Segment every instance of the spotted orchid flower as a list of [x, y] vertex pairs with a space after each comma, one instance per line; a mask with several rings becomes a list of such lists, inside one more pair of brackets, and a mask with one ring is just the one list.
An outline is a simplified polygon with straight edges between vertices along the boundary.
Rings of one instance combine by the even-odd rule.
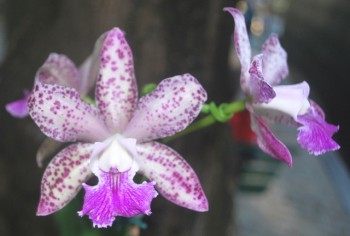
[[[61, 142], [75, 142], [58, 153], [49, 164], [44, 173], [41, 188], [41, 195], [37, 215], [48, 215], [64, 207], [77, 193], [82, 185], [86, 191], [82, 210], [77, 213], [81, 216], [88, 215], [94, 226], [101, 227], [111, 226], [116, 216], [132, 217], [141, 214], [151, 214], [150, 203], [157, 195], [155, 188], [166, 198], [176, 204], [197, 211], [208, 211], [208, 203], [196, 174], [187, 162], [176, 152], [169, 147], [153, 140], [170, 136], [186, 128], [197, 116], [207, 96], [205, 91], [195, 78], [189, 74], [176, 76], [163, 80], [152, 93], [137, 99], [138, 93], [134, 72], [132, 53], [122, 31], [116, 27], [108, 32], [103, 42], [100, 55], [100, 65], [95, 94], [96, 106], [84, 102], [75, 88], [57, 83], [53, 80], [48, 80], [47, 76], [54, 78], [54, 73], [38, 78], [28, 103], [29, 113], [45, 135]], [[137, 171], [151, 181], [138, 184], [132, 181]], [[85, 183], [94, 174], [98, 179], [97, 185], [91, 186]]]
[[241, 74], [240, 81], [241, 87], [247, 98], [247, 108], [250, 112], [252, 127], [257, 136], [257, 142], [260, 148], [273, 157], [286, 163], [290, 166], [292, 165], [292, 158], [290, 153], [286, 146], [274, 135], [268, 126], [267, 121], [285, 124], [296, 127], [298, 131], [297, 140], [301, 147], [307, 149], [310, 154], [319, 155], [325, 152], [339, 149], [340, 146], [332, 139], [333, 134], [338, 131], [339, 127], [326, 123], [324, 113], [320, 107], [314, 102], [308, 98], [310, 90], [309, 86], [306, 82], [290, 85], [278, 85], [288, 74], [287, 55], [284, 49], [282, 48], [276, 35], [271, 35], [262, 46], [262, 52], [251, 59], [251, 48], [243, 15], [240, 11], [234, 8], [225, 8], [233, 17], [235, 22], [234, 37], [234, 43], [235, 49], [241, 64]]

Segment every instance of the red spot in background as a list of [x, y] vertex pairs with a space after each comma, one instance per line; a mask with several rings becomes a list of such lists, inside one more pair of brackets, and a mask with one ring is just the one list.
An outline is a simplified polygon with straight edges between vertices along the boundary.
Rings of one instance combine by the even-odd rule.
[[250, 115], [249, 111], [245, 110], [235, 114], [228, 123], [231, 128], [232, 136], [233, 140], [237, 141], [238, 142], [249, 144], [255, 144], [256, 142], [256, 135], [252, 130], [251, 128]]

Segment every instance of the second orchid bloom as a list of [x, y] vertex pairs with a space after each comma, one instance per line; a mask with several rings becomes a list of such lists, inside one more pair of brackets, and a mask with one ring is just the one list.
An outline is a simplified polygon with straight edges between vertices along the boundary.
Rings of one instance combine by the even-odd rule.
[[257, 134], [257, 142], [260, 148], [273, 157], [284, 162], [290, 166], [292, 165], [292, 157], [287, 147], [275, 136], [267, 125], [267, 121], [275, 123], [280, 123], [298, 128], [297, 142], [312, 154], [318, 155], [328, 151], [333, 151], [339, 149], [339, 145], [332, 139], [333, 134], [338, 131], [339, 127], [326, 123], [324, 113], [320, 107], [314, 102], [308, 98], [310, 90], [309, 85], [305, 82], [292, 85], [278, 85], [288, 74], [287, 55], [284, 49], [282, 48], [276, 35], [272, 35], [267, 39], [262, 48], [261, 54], [256, 55], [251, 60], [252, 54], [245, 22], [244, 17], [240, 11], [234, 8], [225, 8], [233, 17], [235, 22], [234, 37], [234, 44], [237, 55], [241, 64], [241, 74], [240, 81], [241, 87], [247, 99], [246, 106], [251, 115], [252, 130]]
[[[208, 211], [208, 202], [197, 177], [190, 165], [176, 152], [169, 147], [153, 140], [170, 136], [184, 129], [195, 119], [207, 97], [206, 92], [194, 77], [188, 73], [163, 80], [154, 91], [138, 100], [138, 91], [134, 73], [132, 53], [122, 31], [115, 27], [101, 38], [102, 45], [98, 57], [99, 68], [95, 92], [96, 106], [84, 102], [75, 86], [58, 80], [57, 74], [65, 72], [65, 79], [71, 81], [78, 77], [79, 71], [70, 60], [60, 54], [49, 60], [50, 66], [45, 63], [42, 68], [47, 68], [44, 73], [38, 71], [33, 91], [28, 100], [29, 114], [44, 133], [49, 137], [61, 142], [75, 142], [58, 153], [49, 164], [44, 173], [41, 189], [41, 196], [37, 215], [48, 215], [64, 207], [78, 192], [83, 184], [86, 193], [83, 206], [79, 216], [88, 215], [96, 227], [104, 227], [111, 226], [116, 216], [132, 217], [141, 214], [151, 214], [150, 204], [153, 198], [157, 196], [157, 191], [169, 200], [181, 206], [197, 211]], [[137, 171], [151, 181], [138, 184], [132, 181]], [[84, 183], [93, 175], [97, 176], [99, 183], [93, 187]]]

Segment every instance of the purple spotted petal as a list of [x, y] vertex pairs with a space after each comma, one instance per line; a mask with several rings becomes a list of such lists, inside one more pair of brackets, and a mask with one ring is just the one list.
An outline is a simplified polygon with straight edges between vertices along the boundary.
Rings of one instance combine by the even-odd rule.
[[51, 53], [43, 65], [38, 69], [36, 76], [36, 80], [46, 84], [55, 84], [72, 88], [79, 89], [80, 85], [79, 79], [80, 75], [78, 70], [74, 64], [67, 56], [54, 53]]
[[37, 213], [37, 215], [42, 216], [51, 214], [61, 209], [73, 199], [81, 188], [81, 184], [87, 180], [92, 174], [89, 167], [90, 154], [92, 151], [92, 144], [86, 144], [78, 143], [67, 147], [57, 154], [47, 167], [44, 173], [41, 186], [41, 195]]
[[281, 141], [277, 139], [273, 133], [271, 131], [264, 120], [256, 115], [251, 113], [251, 122], [252, 130], [256, 133], [258, 146], [265, 152], [271, 156], [279, 160], [285, 162], [290, 168], [292, 165], [292, 157], [288, 149]]
[[189, 164], [177, 153], [167, 146], [156, 142], [148, 142], [150, 143], [138, 144], [138, 155], [136, 156], [136, 160], [140, 168], [140, 172], [146, 176], [149, 179], [155, 182], [157, 190], [166, 198], [170, 201], [180, 206], [188, 208], [200, 212], [208, 210], [208, 203], [200, 183], [196, 174]]
[[266, 119], [275, 123], [279, 123], [292, 126], [297, 126], [297, 116], [300, 114], [304, 114], [310, 106], [310, 103], [308, 99], [310, 89], [308, 84], [305, 82], [303, 82], [298, 84], [288, 85], [275, 86], [274, 91], [276, 92], [276, 96], [268, 103], [257, 104], [253, 104], [252, 107], [254, 109], [254, 113]]
[[280, 44], [277, 35], [272, 34], [266, 41], [263, 45], [262, 49], [263, 59], [263, 70], [264, 78], [266, 82], [273, 86], [277, 84], [288, 75], [289, 71], [287, 63], [287, 54]]
[[124, 129], [131, 117], [136, 105], [138, 93], [134, 72], [132, 53], [122, 31], [118, 28], [114, 28], [107, 35], [102, 48], [101, 55], [101, 67], [96, 89], [96, 100], [98, 108], [103, 116], [108, 128], [113, 132], [119, 132]]
[[250, 76], [251, 74], [250, 81], [250, 94], [253, 100], [253, 104], [267, 103], [271, 101], [276, 95], [275, 91], [274, 90], [269, 84], [264, 81], [264, 78], [262, 70], [262, 62], [263, 56], [264, 55], [261, 54], [254, 56], [251, 66], [249, 70]]
[[79, 68], [80, 78], [80, 88], [78, 89], [79, 93], [83, 96], [87, 94], [92, 89], [96, 82], [99, 73], [100, 63], [100, 55], [101, 49], [107, 33], [104, 33], [98, 38], [96, 42], [92, 53], [82, 64]]
[[305, 149], [307, 149], [309, 153], [313, 154], [318, 155], [322, 154], [328, 151], [333, 151], [339, 149], [340, 147], [332, 138], [333, 134], [339, 130], [339, 126], [332, 125], [327, 123], [322, 116], [318, 113], [317, 108], [311, 107], [306, 114], [298, 116], [298, 122], [302, 125], [298, 129], [298, 135], [297, 140], [300, 145]]
[[153, 92], [141, 98], [132, 119], [122, 134], [126, 137], [138, 139], [138, 142], [142, 142], [165, 137], [170, 136], [184, 129], [196, 118], [199, 113], [201, 108], [207, 97], [206, 92], [195, 78], [189, 74], [185, 74], [180, 76], [175, 76], [162, 81]]
[[76, 90], [71, 88], [50, 84], [44, 84], [37, 82], [33, 91], [28, 101], [29, 114], [42, 131], [46, 135], [58, 141], [67, 142], [79, 140], [84, 141], [98, 141], [103, 140], [109, 136], [108, 132], [102, 121], [99, 118], [97, 110], [91, 105], [83, 102]]
[[151, 215], [150, 203], [158, 195], [154, 188], [154, 183], [150, 182], [144, 182], [141, 184], [135, 184], [132, 180], [136, 172], [129, 170], [129, 171], [121, 173], [115, 171], [107, 172], [99, 171], [98, 175], [99, 183], [95, 186], [83, 185], [86, 192], [84, 202], [83, 209], [77, 213], [81, 216], [88, 215], [93, 222], [94, 227], [98, 226], [98, 228], [111, 226], [116, 216], [133, 217], [142, 214]]
[[241, 86], [243, 91], [247, 93], [249, 92], [249, 80], [250, 76], [248, 72], [250, 66], [251, 58], [251, 48], [247, 31], [244, 17], [242, 13], [238, 10], [234, 8], [224, 8], [224, 10], [229, 12], [233, 17], [235, 22], [234, 35], [234, 43], [235, 49], [241, 64]]
[[6, 108], [7, 112], [8, 112], [14, 117], [19, 118], [23, 118], [27, 116], [28, 116], [28, 100], [30, 93], [30, 91], [26, 89], [26, 90], [23, 91], [24, 96], [23, 98], [12, 102], [7, 104], [5, 108]]

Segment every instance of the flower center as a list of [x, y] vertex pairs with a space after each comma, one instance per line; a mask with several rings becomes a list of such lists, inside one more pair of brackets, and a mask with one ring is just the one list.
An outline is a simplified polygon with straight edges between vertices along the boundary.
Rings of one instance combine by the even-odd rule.
[[105, 172], [117, 172], [121, 173], [132, 169], [137, 172], [138, 166], [133, 157], [135, 156], [136, 152], [136, 139], [126, 138], [119, 134], [117, 134], [100, 143], [95, 143], [93, 155], [97, 160], [92, 162], [92, 169], [97, 168]]

